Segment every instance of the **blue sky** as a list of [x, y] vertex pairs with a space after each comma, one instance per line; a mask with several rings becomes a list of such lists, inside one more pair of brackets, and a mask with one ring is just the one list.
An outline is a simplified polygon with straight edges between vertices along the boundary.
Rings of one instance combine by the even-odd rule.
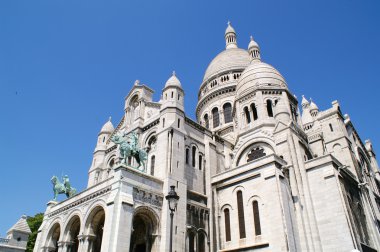
[[363, 141], [368, 138], [372, 139], [375, 150], [380, 151], [379, 112], [380, 107], [378, 102], [380, 63], [380, 6], [379, 1], [268, 1], [143, 1], [53, 0], [39, 1], [1, 0], [0, 5], [0, 176], [1, 205], [0, 210], [0, 235], [4, 235], [22, 214], [32, 215], [45, 210], [46, 204], [52, 197], [52, 187], [50, 179], [53, 175], [69, 174], [73, 187], [83, 190], [87, 183], [87, 174], [99, 130], [109, 117], [117, 124], [123, 115], [123, 100], [136, 79], [154, 88], [156, 101], [166, 81], [174, 69], [185, 88], [186, 112], [194, 119], [194, 110], [197, 100], [197, 92], [208, 64], [224, 47], [224, 32], [227, 21], [231, 21], [237, 33], [239, 46], [246, 49], [251, 33], [260, 46], [263, 60], [277, 68], [284, 76], [291, 91], [300, 98], [302, 94], [313, 99], [321, 109], [330, 108], [332, 100], [339, 100], [344, 113], [349, 113]]

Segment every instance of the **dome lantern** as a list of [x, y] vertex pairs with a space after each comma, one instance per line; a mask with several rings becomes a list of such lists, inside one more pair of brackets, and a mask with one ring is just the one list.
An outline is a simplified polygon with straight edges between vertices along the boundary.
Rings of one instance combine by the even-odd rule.
[[237, 48], [237, 46], [236, 33], [234, 29], [231, 25], [230, 21], [228, 21], [228, 25], [225, 32], [226, 48], [226, 49]]
[[250, 36], [250, 42], [248, 46], [248, 51], [250, 56], [252, 60], [260, 60], [261, 58], [260, 53], [260, 49], [258, 43], [254, 41], [253, 36]]

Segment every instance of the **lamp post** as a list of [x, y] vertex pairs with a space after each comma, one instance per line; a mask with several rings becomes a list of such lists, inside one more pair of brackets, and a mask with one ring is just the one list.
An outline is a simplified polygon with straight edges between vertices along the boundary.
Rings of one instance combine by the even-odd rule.
[[170, 214], [171, 221], [170, 226], [170, 248], [169, 252], [172, 252], [172, 241], [173, 223], [173, 218], [175, 209], [177, 206], [177, 202], [178, 204], [179, 197], [175, 191], [175, 186], [170, 186], [170, 190], [167, 196], [164, 197], [168, 200], [168, 202], [169, 210], [171, 211]]

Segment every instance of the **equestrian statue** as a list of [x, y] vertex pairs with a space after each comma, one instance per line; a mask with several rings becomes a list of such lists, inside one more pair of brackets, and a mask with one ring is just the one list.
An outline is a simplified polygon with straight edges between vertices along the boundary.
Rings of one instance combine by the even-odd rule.
[[119, 145], [120, 155], [121, 160], [122, 158], [122, 163], [126, 164], [128, 163], [127, 161], [128, 157], [134, 157], [138, 165], [137, 167], [132, 167], [134, 168], [144, 172], [146, 171], [146, 165], [145, 161], [147, 160], [147, 153], [145, 149], [139, 148], [138, 143], [138, 137], [137, 133], [133, 131], [133, 132], [126, 134], [127, 133], [118, 132], [111, 137], [111, 141], [118, 145]]
[[54, 199], [52, 200], [56, 201], [58, 194], [66, 194], [67, 198], [69, 198], [75, 195], [76, 193], [76, 189], [72, 187], [69, 181], [69, 177], [66, 175], [62, 178], [63, 182], [63, 183], [60, 182], [57, 176], [53, 176], [51, 179], [53, 185]]

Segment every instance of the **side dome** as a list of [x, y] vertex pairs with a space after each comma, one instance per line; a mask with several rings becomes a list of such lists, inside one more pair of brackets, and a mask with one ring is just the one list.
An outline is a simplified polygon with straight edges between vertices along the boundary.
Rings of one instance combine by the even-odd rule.
[[247, 94], [252, 91], [260, 88], [269, 89], [287, 89], [286, 81], [280, 73], [272, 66], [266, 63], [260, 61], [254, 60], [243, 72], [240, 77], [238, 83], [236, 87], [236, 98], [239, 98]]
[[206, 70], [204, 75], [203, 82], [208, 79], [220, 73], [231, 70], [244, 70], [250, 63], [250, 57], [247, 51], [243, 49], [239, 48], [231, 48], [225, 50], [220, 53], [211, 61]]
[[100, 132], [101, 133], [112, 133], [114, 131], [114, 127], [111, 121], [111, 118], [108, 119], [110, 120], [106, 122], [103, 126]]
[[182, 86], [179, 80], [176, 76], [176, 74], [174, 70], [172, 74], [172, 75], [167, 81], [165, 85], [165, 88], [170, 87], [177, 87], [182, 89]]

